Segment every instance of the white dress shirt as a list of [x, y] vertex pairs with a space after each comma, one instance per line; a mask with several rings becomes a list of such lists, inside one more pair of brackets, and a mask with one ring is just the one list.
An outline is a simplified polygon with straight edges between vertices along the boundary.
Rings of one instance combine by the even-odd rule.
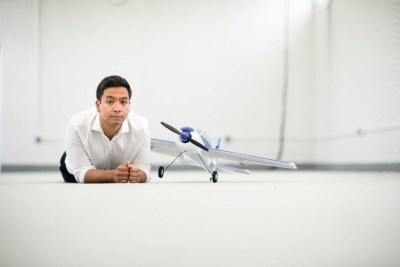
[[108, 170], [114, 170], [120, 165], [128, 161], [145, 172], [147, 176], [146, 182], [150, 182], [150, 138], [149, 125], [147, 119], [134, 113], [130, 112], [117, 134], [110, 141], [104, 133], [100, 124], [99, 113], [94, 108], [79, 113], [73, 116], [69, 121], [66, 132], [65, 143], [67, 156], [65, 161], [67, 169], [70, 173], [74, 175], [77, 182], [84, 183], [84, 178], [87, 171], [91, 169]]

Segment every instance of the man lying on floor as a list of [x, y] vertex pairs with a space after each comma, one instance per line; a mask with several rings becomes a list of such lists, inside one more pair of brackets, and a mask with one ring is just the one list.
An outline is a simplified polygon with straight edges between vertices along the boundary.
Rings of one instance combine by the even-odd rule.
[[150, 135], [148, 120], [130, 111], [130, 101], [132, 93], [130, 86], [124, 78], [117, 76], [108, 76], [101, 81], [96, 92], [95, 108], [78, 113], [70, 119], [67, 127], [65, 141], [66, 152], [62, 155], [60, 162], [60, 170], [65, 182], [94, 183], [110, 182], [128, 183], [150, 182]]

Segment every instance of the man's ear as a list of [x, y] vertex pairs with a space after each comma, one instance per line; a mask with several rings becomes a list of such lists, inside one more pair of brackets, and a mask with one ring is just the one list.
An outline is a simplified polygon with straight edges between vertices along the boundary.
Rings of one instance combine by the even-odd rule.
[[95, 102], [97, 112], [100, 113], [100, 102], [101, 101], [97, 100]]

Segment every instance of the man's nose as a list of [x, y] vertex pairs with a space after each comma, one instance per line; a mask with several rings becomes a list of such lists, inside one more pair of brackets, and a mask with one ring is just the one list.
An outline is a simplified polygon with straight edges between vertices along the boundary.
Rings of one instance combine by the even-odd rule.
[[114, 105], [114, 107], [113, 111], [116, 112], [121, 112], [121, 107], [122, 107], [120, 103], [116, 102]]

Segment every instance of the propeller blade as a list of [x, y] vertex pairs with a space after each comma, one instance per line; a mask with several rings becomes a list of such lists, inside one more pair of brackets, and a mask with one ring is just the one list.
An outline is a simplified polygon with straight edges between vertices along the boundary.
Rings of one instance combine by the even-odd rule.
[[181, 132], [173, 127], [163, 122], [161, 122], [161, 124], [173, 132], [179, 135], [181, 134]]
[[[189, 136], [188, 141], [200, 148], [206, 151], [209, 151], [209, 149], [202, 144], [195, 140], [194, 140], [190, 137]], [[169, 125], [163, 122], [161, 122], [162, 125], [166, 127], [166, 128], [179, 135], [181, 135], [181, 131], [180, 131]]]
[[200, 143], [195, 140], [194, 141], [191, 137], [189, 140], [189, 142], [190, 142], [197, 146], [198, 147], [206, 151], [209, 151], [209, 149]]

